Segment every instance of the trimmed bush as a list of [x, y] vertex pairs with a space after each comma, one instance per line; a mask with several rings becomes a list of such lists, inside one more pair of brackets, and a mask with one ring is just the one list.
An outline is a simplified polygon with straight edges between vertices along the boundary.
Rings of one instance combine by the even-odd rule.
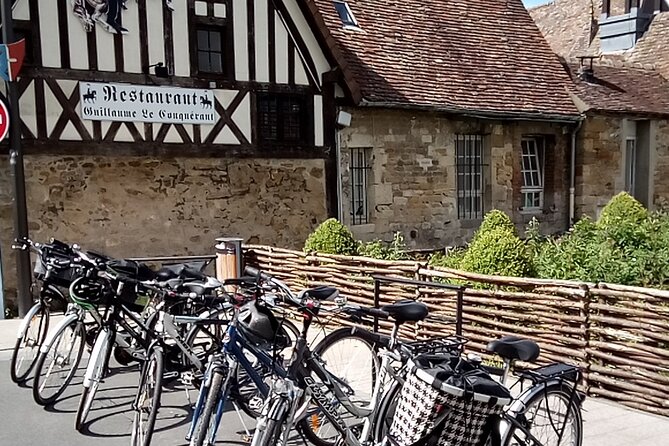
[[334, 218], [330, 218], [322, 223], [310, 234], [305, 243], [304, 248], [304, 252], [316, 252], [326, 254], [356, 255], [358, 244], [349, 229]]
[[488, 212], [484, 217], [479, 228], [472, 239], [472, 243], [474, 242], [480, 233], [484, 233], [494, 229], [505, 229], [510, 231], [514, 234], [518, 234], [515, 226], [508, 215], [502, 211], [494, 209]]
[[510, 231], [508, 227], [496, 227], [492, 229], [479, 230], [476, 237], [468, 248], [462, 259], [460, 266], [464, 270], [482, 274], [512, 276], [520, 277], [531, 275], [531, 263], [525, 245], [514, 232]]

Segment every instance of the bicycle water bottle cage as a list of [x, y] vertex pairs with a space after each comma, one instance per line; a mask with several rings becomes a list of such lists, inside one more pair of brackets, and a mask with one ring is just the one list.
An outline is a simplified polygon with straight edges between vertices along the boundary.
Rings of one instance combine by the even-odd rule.
[[504, 359], [511, 360], [519, 360], [528, 362], [532, 362], [536, 360], [540, 353], [540, 349], [537, 343], [533, 341], [513, 336], [507, 336], [491, 342], [487, 345], [486, 350], [497, 354]]
[[392, 304], [381, 307], [381, 310], [386, 312], [395, 320], [397, 324], [401, 324], [405, 322], [415, 322], [424, 320], [428, 314], [428, 307], [423, 303], [410, 300], [401, 300]]

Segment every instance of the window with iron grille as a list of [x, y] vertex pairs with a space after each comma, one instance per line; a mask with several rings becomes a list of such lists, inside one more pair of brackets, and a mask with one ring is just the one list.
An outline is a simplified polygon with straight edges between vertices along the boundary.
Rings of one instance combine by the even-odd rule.
[[543, 208], [544, 192], [544, 172], [545, 140], [541, 137], [528, 137], [521, 140], [521, 150], [522, 164], [521, 168], [522, 182], [521, 190], [522, 198], [522, 210], [539, 210]]
[[350, 158], [351, 210], [351, 219], [352, 225], [368, 224], [370, 211], [369, 213], [368, 193], [369, 179], [371, 168], [370, 161], [371, 149], [365, 148], [355, 148], [351, 149]]
[[307, 97], [303, 95], [270, 93], [260, 93], [257, 101], [258, 111], [258, 138], [261, 143], [284, 143], [307, 144], [309, 140], [308, 121]]
[[468, 134], [456, 135], [455, 147], [456, 151], [457, 197], [458, 219], [482, 219], [484, 210], [484, 144], [485, 140], [484, 135]]

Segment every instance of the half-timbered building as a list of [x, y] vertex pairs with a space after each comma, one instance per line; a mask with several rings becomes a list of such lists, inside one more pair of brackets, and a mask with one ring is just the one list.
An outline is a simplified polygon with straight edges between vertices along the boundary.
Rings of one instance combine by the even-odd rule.
[[[18, 82], [31, 235], [38, 239], [54, 235], [117, 255], [202, 253], [210, 251], [214, 236], [239, 234], [248, 241], [299, 247], [316, 224], [329, 216], [339, 216], [360, 238], [389, 238], [399, 230], [413, 248], [433, 248], [465, 241], [488, 209], [506, 210], [519, 226], [536, 216], [548, 231], [564, 230], [574, 216], [574, 134], [581, 118], [568, 90], [573, 82], [519, 0], [492, 2], [483, 0], [205, 0], [16, 0], [13, 9], [16, 33], [27, 39], [29, 55]], [[7, 235], [11, 225], [7, 159], [1, 159], [0, 226]]]

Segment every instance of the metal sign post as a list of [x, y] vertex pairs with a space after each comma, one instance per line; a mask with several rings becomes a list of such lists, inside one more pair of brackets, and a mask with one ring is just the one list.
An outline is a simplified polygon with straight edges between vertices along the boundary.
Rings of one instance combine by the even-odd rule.
[[[16, 239], [28, 238], [28, 230], [26, 200], [23, 156], [20, 144], [21, 138], [18, 91], [14, 76], [10, 76], [11, 80], [7, 82], [7, 92], [9, 112], [9, 160], [13, 179], [14, 229]], [[16, 250], [17, 282], [19, 317], [23, 317], [29, 309], [32, 303], [30, 291], [31, 277], [30, 254], [28, 250]], [[3, 42], [6, 44], [14, 42], [14, 37], [11, 4], [11, 0], [0, 0]]]

